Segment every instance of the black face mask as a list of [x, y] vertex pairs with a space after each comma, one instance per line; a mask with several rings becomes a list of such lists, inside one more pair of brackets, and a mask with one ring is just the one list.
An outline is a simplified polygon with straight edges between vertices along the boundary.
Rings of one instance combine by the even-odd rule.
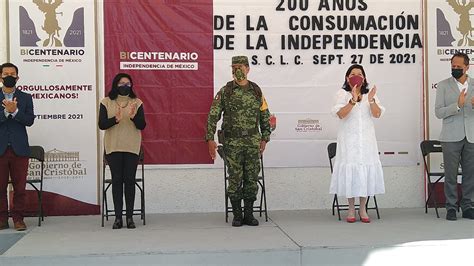
[[3, 78], [3, 85], [8, 88], [12, 88], [15, 87], [16, 83], [17, 77], [9, 76], [7, 76]]
[[130, 94], [131, 88], [130, 86], [126, 85], [121, 85], [123, 86], [119, 86], [118, 89], [119, 95], [124, 96], [126, 96]]
[[457, 79], [458, 79], [463, 76], [464, 72], [463, 74], [463, 69], [452, 69], [452, 73], [451, 73], [454, 78]]

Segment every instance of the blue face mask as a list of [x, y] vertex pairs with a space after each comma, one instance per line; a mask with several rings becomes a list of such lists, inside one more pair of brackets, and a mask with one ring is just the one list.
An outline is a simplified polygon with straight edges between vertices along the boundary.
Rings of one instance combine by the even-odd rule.
[[463, 74], [463, 69], [452, 69], [452, 73], [451, 71], [452, 76], [456, 79], [458, 79], [463, 76], [464, 72]]

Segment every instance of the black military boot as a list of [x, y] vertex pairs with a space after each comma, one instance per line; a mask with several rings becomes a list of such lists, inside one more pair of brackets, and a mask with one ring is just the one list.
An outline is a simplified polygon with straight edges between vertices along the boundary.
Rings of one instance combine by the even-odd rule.
[[243, 223], [250, 226], [258, 226], [259, 224], [258, 220], [254, 218], [253, 213], [253, 205], [254, 201], [250, 201], [246, 200], [244, 202], [244, 216]]
[[237, 227], [243, 226], [242, 225], [242, 213], [241, 200], [237, 200], [239, 201], [231, 201], [233, 217], [232, 226]]

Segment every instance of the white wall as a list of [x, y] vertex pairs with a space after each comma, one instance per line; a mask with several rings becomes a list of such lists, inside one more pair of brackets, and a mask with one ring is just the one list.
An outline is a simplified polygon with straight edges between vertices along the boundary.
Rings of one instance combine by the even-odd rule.
[[[224, 185], [222, 169], [158, 169], [154, 170], [146, 170], [146, 207], [149, 212], [219, 212], [224, 210]], [[329, 209], [332, 203], [332, 195], [328, 194], [330, 178], [330, 168], [272, 168], [265, 171], [267, 194], [267, 202], [269, 210], [320, 209]], [[386, 194], [377, 196], [379, 207], [386, 208], [419, 207], [423, 206], [424, 194], [422, 171], [422, 167], [418, 166], [410, 167], [384, 167]]]
[[5, 62], [7, 59], [7, 29], [6, 24], [7, 26], [6, 9], [6, 2], [8, 1], [0, 1], [0, 25], [2, 25], [0, 28], [0, 62]]
[[[160, 169], [154, 168], [146, 170], [146, 201], [147, 213], [198, 212], [220, 212], [224, 210], [224, 196], [223, 173], [222, 169]], [[269, 210], [318, 209], [329, 209], [332, 202], [332, 195], [328, 194], [330, 175], [329, 168], [266, 168], [267, 200]], [[408, 167], [388, 167], [384, 168], [386, 188], [386, 194], [378, 196], [378, 203], [381, 208], [420, 207], [424, 205], [424, 194], [422, 166], [410, 166]], [[1, 32], [0, 53], [0, 62], [6, 62], [7, 56], [6, 1], [0, 1]], [[103, 82], [103, 49], [103, 43], [102, 34], [99, 34], [99, 88]], [[100, 32], [103, 28], [101, 10], [99, 1], [98, 19]], [[21, 75], [29, 75], [34, 73], [24, 73]]]

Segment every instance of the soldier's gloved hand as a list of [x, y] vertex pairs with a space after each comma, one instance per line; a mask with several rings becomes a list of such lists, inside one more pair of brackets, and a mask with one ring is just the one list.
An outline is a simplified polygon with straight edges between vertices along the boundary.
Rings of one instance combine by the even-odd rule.
[[214, 140], [208, 140], [208, 145], [209, 153], [212, 159], [214, 160], [216, 156], [217, 144]]
[[260, 154], [263, 154], [264, 151], [266, 146], [266, 141], [262, 140], [260, 142]]

